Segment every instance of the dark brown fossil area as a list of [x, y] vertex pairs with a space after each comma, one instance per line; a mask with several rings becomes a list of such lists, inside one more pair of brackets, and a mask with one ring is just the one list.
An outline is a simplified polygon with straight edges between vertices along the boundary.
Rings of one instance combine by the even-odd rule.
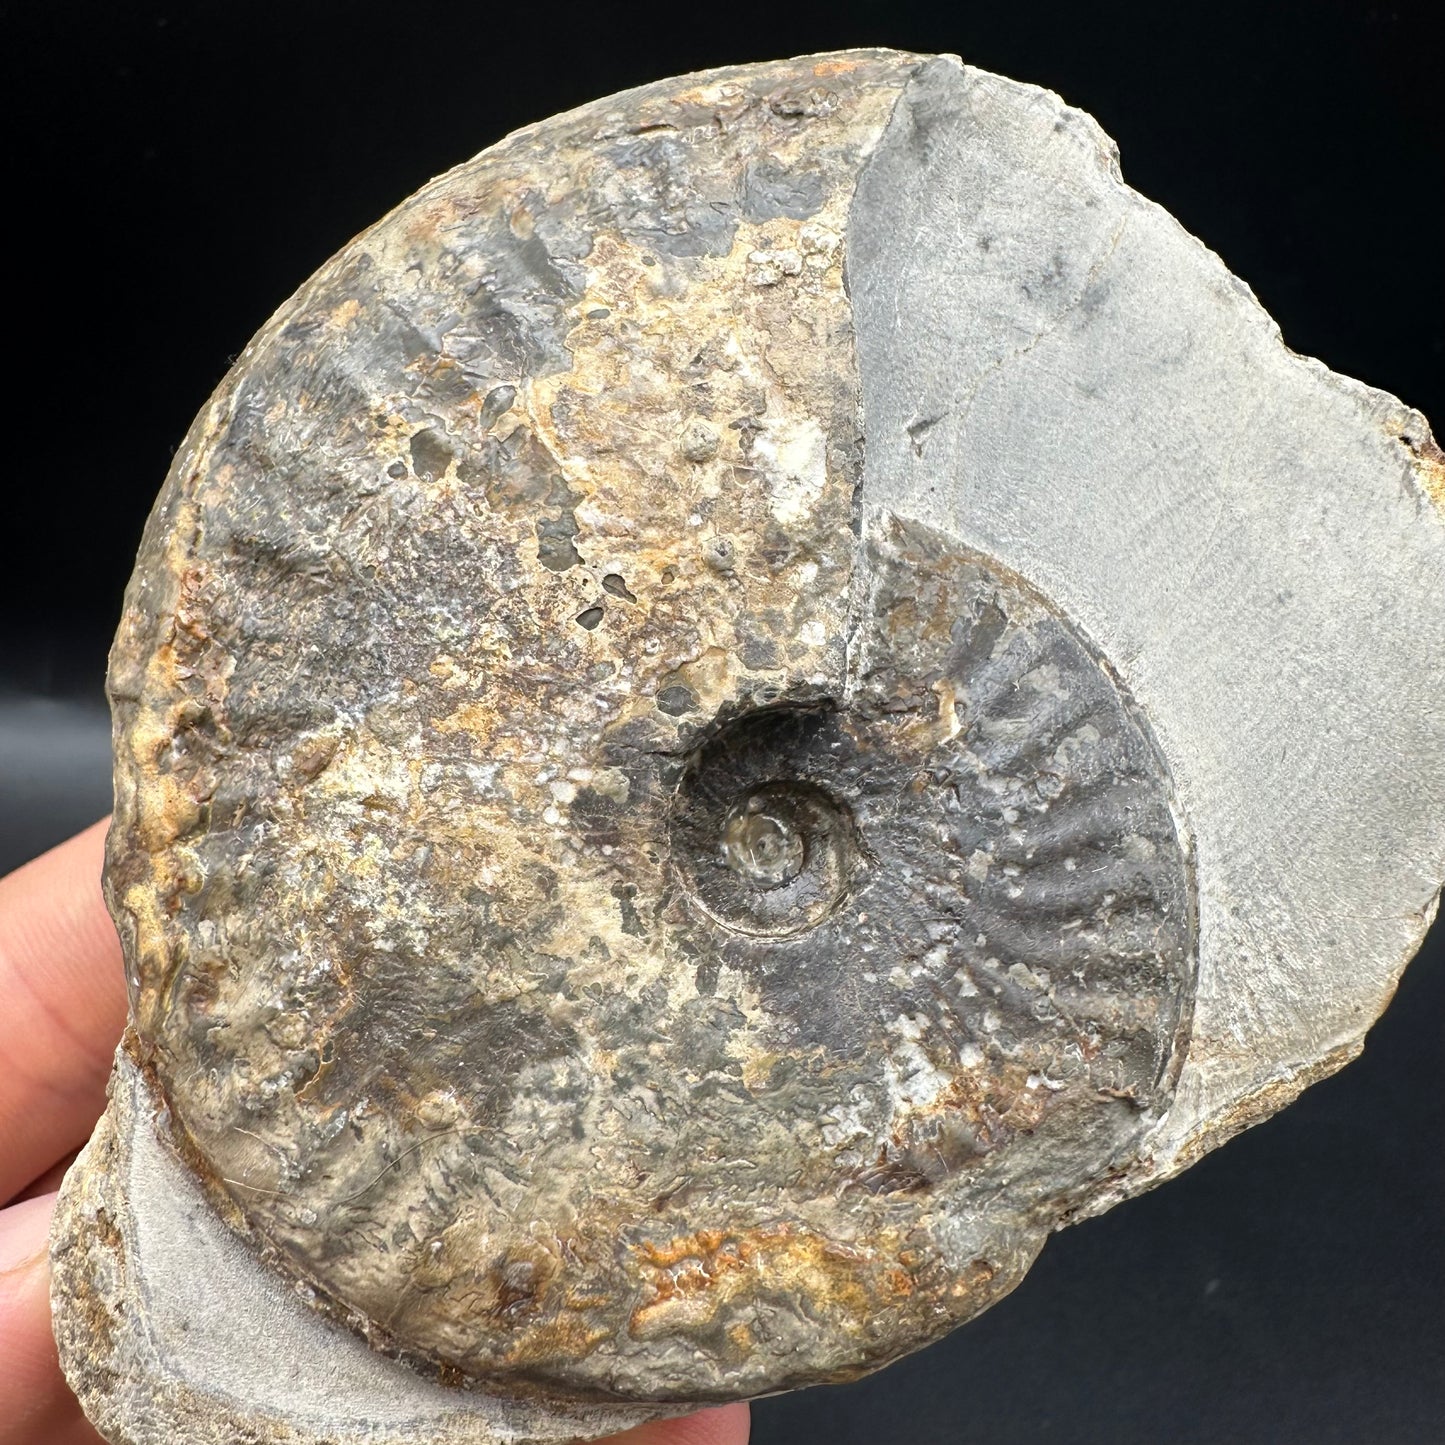
[[[866, 487], [849, 211], [888, 130], [889, 166], [933, 165], [962, 71], [954, 64], [862, 51], [666, 82], [526, 130], [426, 187], [331, 260], [265, 327], [197, 422], [150, 520], [112, 659], [118, 782], [106, 886], [132, 971], [130, 1053], [177, 1147], [230, 1227], [314, 1306], [444, 1384], [539, 1401], [707, 1401], [856, 1376], [936, 1337], [1016, 1285], [1051, 1229], [1120, 1195], [1172, 1101], [1189, 1045], [1199, 959], [1194, 847], [1154, 730], [1102, 648], [1044, 589], [932, 518], [906, 520]], [[1109, 313], [1099, 275], [1128, 237], [1111, 221], [1064, 311], [1079, 327]], [[910, 467], [948, 432], [933, 413], [894, 430]], [[1060, 148], [1076, 137], [1033, 106], [1017, 124]], [[1189, 1107], [1213, 1122], [1225, 1106], [1201, 1091]], [[863, 249], [880, 295], [877, 226]]]

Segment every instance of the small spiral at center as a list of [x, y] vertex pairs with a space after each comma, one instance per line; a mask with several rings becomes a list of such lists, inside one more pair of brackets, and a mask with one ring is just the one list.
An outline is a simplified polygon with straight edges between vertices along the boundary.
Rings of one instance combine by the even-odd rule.
[[832, 707], [761, 709], [731, 721], [692, 757], [682, 780], [672, 818], [673, 853], [690, 899], [715, 921], [732, 930], [759, 938], [787, 938], [812, 929], [829, 917], [849, 891], [864, 862], [850, 807], [817, 779], [836, 769], [836, 718]]
[[761, 890], [777, 888], [798, 876], [806, 861], [806, 844], [804, 836], [782, 809], [771, 805], [765, 794], [753, 793], [735, 806], [725, 821], [722, 833], [722, 853], [728, 867], [750, 885]]

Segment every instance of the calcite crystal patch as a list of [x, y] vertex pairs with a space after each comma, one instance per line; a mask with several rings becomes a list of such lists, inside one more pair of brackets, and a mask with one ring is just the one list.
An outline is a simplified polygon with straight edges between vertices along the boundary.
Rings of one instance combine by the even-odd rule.
[[1163, 1180], [1353, 1057], [1428, 925], [1445, 870], [1445, 465], [1418, 413], [1289, 351], [1248, 290], [1164, 212], [1123, 185], [1110, 141], [1054, 95], [940, 57], [864, 50], [706, 73], [645, 87], [525, 129], [422, 189], [321, 268], [251, 342], [183, 444], [146, 530], [111, 659], [116, 791], [105, 886], [130, 969], [131, 1013], [104, 1121], [64, 1187], [53, 1241], [55, 1324], [67, 1375], [112, 1441], [471, 1442], [589, 1439], [688, 1405], [855, 1377], [952, 1330], [1016, 1285], [1051, 1231]]

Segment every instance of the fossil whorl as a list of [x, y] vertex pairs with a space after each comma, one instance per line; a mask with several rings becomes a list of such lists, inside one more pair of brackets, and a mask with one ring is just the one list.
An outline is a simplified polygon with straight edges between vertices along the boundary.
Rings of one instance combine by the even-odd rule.
[[[118, 787], [106, 885], [132, 968], [133, 1052], [166, 1104], [176, 1142], [231, 1223], [320, 1306], [424, 1371], [501, 1394], [654, 1401], [726, 1398], [856, 1374], [933, 1338], [1015, 1285], [1052, 1227], [1119, 1194], [1169, 1111], [1187, 1049], [1199, 954], [1193, 849], [1164, 752], [1106, 648], [1053, 595], [955, 524], [970, 466], [946, 433], [1003, 364], [984, 366], [963, 396], [870, 397], [934, 333], [944, 348], [960, 324], [944, 314], [895, 323], [928, 237], [907, 231], [900, 195], [951, 165], [966, 210], [973, 178], [949, 155], [968, 119], [956, 63], [860, 52], [652, 85], [524, 131], [423, 189], [327, 264], [252, 342], [184, 445], [147, 531], [112, 660]], [[1010, 282], [1024, 297], [1059, 296], [1053, 329], [1107, 310], [1107, 266], [1129, 241], [1122, 219], [1081, 200], [1078, 249]], [[1039, 344], [1012, 289], [967, 323], [1025, 355]], [[1007, 239], [978, 230], [960, 264], [980, 286], [1017, 265]], [[1061, 135], [1069, 166], [1098, 141], [1087, 124], [1038, 109], [1007, 124]]]

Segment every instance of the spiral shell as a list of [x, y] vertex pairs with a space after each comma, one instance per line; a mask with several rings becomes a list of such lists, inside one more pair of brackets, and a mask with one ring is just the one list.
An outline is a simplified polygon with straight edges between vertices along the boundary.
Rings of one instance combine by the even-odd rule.
[[[854, 1376], [938, 1336], [1017, 1284], [1050, 1230], [1120, 1191], [1170, 1109], [1188, 1048], [1200, 958], [1195, 850], [1164, 751], [1115, 663], [1042, 583], [967, 539], [937, 496], [966, 496], [927, 396], [886, 431], [913, 480], [874, 461], [870, 385], [854, 311], [880, 315], [920, 262], [889, 222], [890, 175], [935, 164], [958, 118], [956, 63], [861, 51], [653, 85], [526, 130], [432, 183], [337, 255], [260, 332], [196, 424], [149, 524], [112, 660], [118, 790], [106, 885], [133, 971], [133, 1052], [168, 1109], [174, 1140], [226, 1219], [322, 1309], [441, 1381], [524, 1398], [699, 1402]], [[1123, 238], [1085, 218], [1080, 250], [1016, 285], [1065, 296], [1061, 317], [1101, 306], [1102, 268]], [[1072, 155], [1093, 133], [1042, 112], [1008, 124], [1053, 126]], [[1007, 244], [979, 231], [970, 263], [990, 276]], [[883, 356], [900, 334], [879, 321], [868, 344]]]

